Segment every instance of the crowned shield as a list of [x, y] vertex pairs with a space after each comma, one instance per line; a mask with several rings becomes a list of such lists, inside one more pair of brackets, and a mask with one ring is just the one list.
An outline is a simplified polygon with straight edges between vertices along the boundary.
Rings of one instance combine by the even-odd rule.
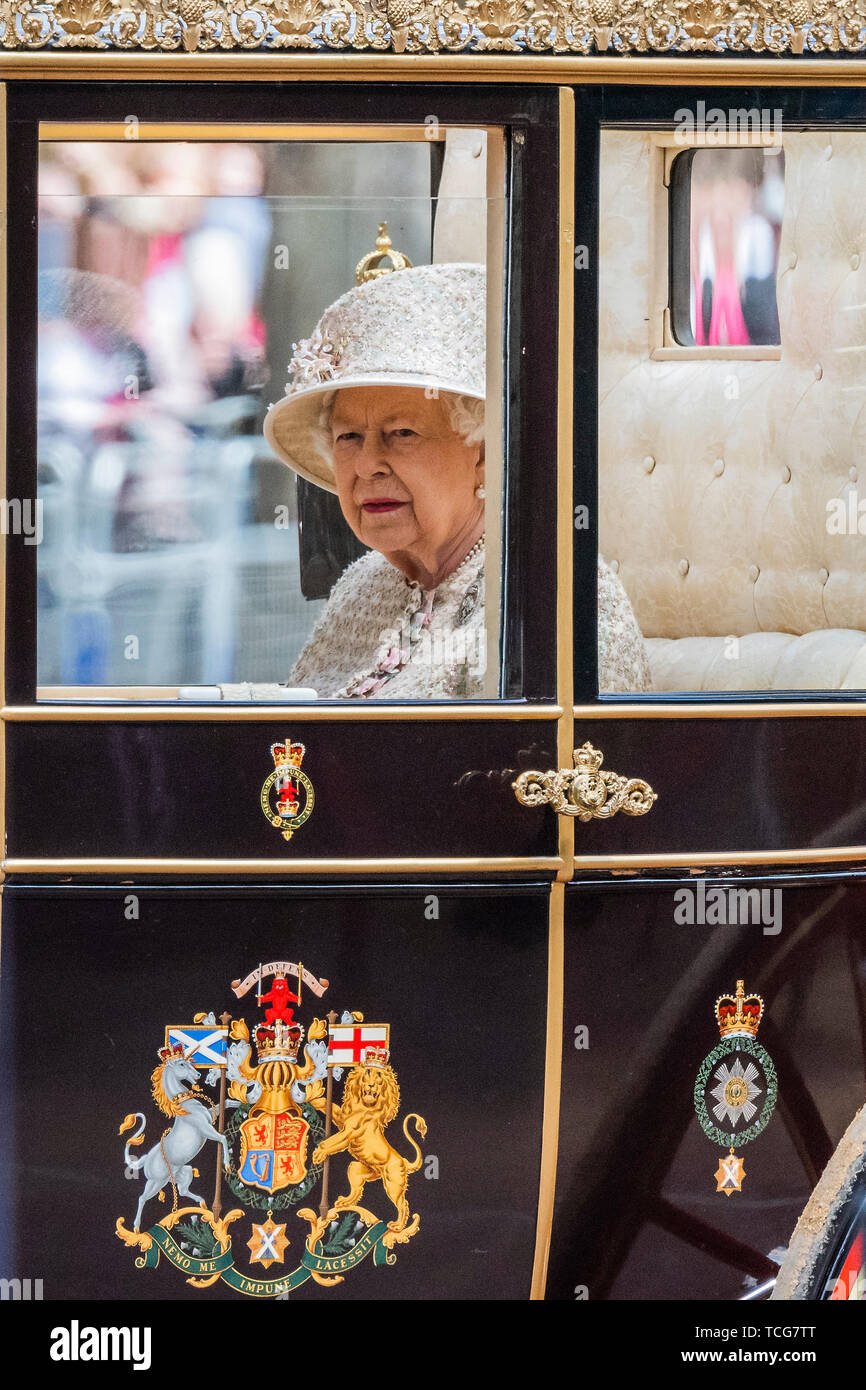
[[300, 1116], [287, 1113], [258, 1115], [243, 1122], [241, 1126], [241, 1148], [239, 1177], [247, 1185], [259, 1188], [271, 1194], [302, 1181], [307, 1173], [306, 1160], [309, 1126]]

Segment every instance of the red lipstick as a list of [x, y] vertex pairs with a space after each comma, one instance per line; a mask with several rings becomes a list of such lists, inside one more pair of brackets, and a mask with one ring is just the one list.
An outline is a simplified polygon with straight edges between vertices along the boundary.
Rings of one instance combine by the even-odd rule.
[[397, 509], [407, 504], [396, 499], [382, 498], [368, 500], [362, 503], [362, 509], [373, 514], [386, 513]]

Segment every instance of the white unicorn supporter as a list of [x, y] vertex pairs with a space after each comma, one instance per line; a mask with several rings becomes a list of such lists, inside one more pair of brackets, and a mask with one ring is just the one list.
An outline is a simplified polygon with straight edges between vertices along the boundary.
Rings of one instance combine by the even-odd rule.
[[[153, 1097], [160, 1110], [175, 1121], [154, 1146], [143, 1156], [136, 1158], [130, 1152], [131, 1147], [142, 1143], [146, 1121], [143, 1112], [128, 1113], [119, 1129], [120, 1135], [140, 1120], [140, 1126], [125, 1145], [125, 1162], [134, 1171], [143, 1170], [146, 1184], [138, 1204], [134, 1228], [138, 1232], [145, 1204], [171, 1182], [175, 1208], [179, 1194], [206, 1208], [206, 1200], [191, 1191], [190, 1184], [195, 1172], [190, 1162], [211, 1138], [222, 1146], [224, 1167], [228, 1170], [230, 1159], [227, 1139], [212, 1124], [212, 1115], [215, 1105], [195, 1084], [200, 1072], [183, 1054], [174, 1053], [164, 1059], [154, 1071], [151, 1078]], [[184, 1087], [189, 1081], [190, 1089]]]

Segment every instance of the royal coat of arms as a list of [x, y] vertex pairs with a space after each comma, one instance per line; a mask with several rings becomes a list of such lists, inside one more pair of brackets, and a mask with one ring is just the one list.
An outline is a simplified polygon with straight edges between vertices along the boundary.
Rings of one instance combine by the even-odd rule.
[[694, 1103], [701, 1127], [713, 1142], [728, 1148], [728, 1153], [721, 1156], [715, 1175], [718, 1192], [729, 1196], [742, 1190], [746, 1168], [734, 1150], [757, 1138], [772, 1118], [777, 1098], [777, 1078], [774, 1065], [768, 1053], [755, 1039], [764, 1010], [763, 1000], [757, 995], [745, 996], [743, 980], [737, 980], [735, 994], [720, 996], [714, 1008], [722, 1041], [704, 1059], [695, 1082]]
[[[361, 1012], [347, 1010], [311, 1020], [308, 1031], [294, 1015], [305, 997], [322, 998], [330, 985], [297, 962], [273, 961], [230, 983], [237, 1000], [256, 988], [256, 1003], [267, 1012], [253, 1027], [231, 1014], [197, 1013], [192, 1024], [167, 1025], [151, 1080], [152, 1100], [166, 1123], [159, 1137], [139, 1156], [134, 1151], [145, 1144], [146, 1114], [127, 1113], [118, 1133], [133, 1131], [125, 1143], [126, 1176], [143, 1181], [131, 1229], [118, 1218], [115, 1232], [126, 1245], [139, 1249], [138, 1268], [156, 1269], [163, 1254], [199, 1290], [222, 1280], [239, 1293], [266, 1298], [284, 1297], [311, 1279], [326, 1287], [340, 1282], [371, 1253], [375, 1266], [395, 1263], [394, 1245], [406, 1243], [419, 1229], [420, 1215], [410, 1213], [407, 1183], [424, 1162], [417, 1137], [425, 1138], [428, 1126], [419, 1114], [406, 1114], [401, 1129], [413, 1153], [407, 1159], [384, 1134], [399, 1112], [400, 1092], [390, 1053], [390, 1024], [367, 1022]], [[329, 1195], [330, 1161], [342, 1152], [348, 1154], [347, 1191], [333, 1201]], [[390, 1208], [387, 1221], [360, 1204], [367, 1188], [379, 1183]], [[214, 1153], [213, 1197], [203, 1195], [208, 1164], [195, 1168], [194, 1159]], [[144, 1224], [154, 1201], [172, 1206], [156, 1224]], [[302, 1205], [319, 1188], [318, 1208]], [[333, 1088], [342, 1081], [342, 1094], [337, 1102]]]

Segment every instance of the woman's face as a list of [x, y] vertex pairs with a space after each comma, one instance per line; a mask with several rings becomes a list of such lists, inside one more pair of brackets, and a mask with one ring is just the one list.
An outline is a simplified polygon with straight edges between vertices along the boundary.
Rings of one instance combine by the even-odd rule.
[[340, 504], [349, 526], [364, 544], [383, 553], [406, 552], [420, 559], [430, 569], [478, 523], [484, 509], [474, 490], [483, 480], [483, 450], [481, 444], [468, 445], [452, 431], [444, 404], [439, 398], [429, 399], [420, 388], [375, 386], [339, 390], [333, 407], [332, 434], [334, 472]]

